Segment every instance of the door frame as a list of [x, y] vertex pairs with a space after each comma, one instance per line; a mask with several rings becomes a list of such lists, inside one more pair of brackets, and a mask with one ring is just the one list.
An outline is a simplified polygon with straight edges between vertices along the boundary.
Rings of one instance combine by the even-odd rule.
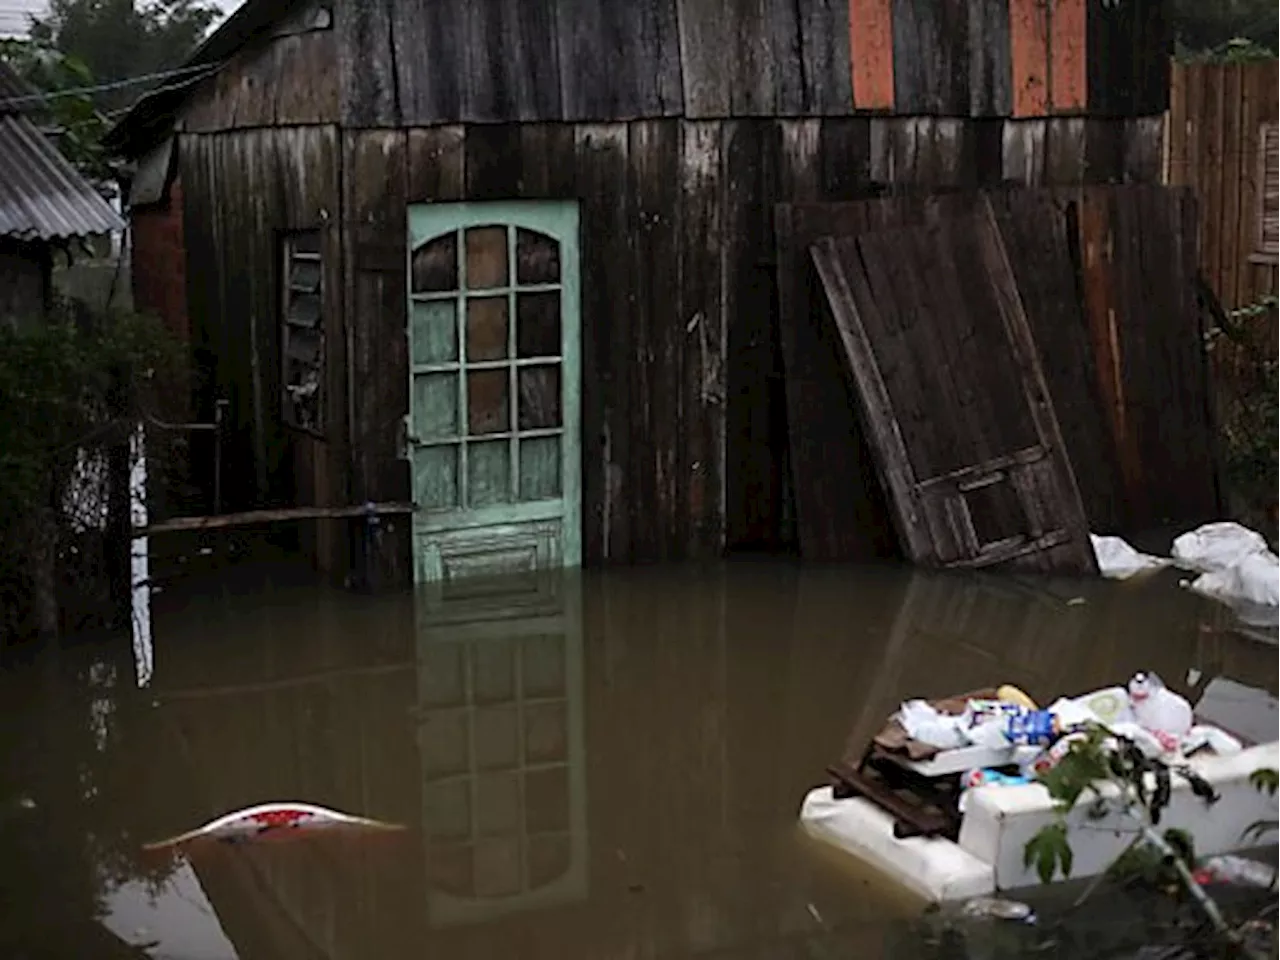
[[[478, 547], [485, 541], [484, 528], [504, 524], [528, 524], [541, 558], [554, 524], [559, 524], [559, 568], [578, 568], [582, 561], [582, 445], [581, 282], [580, 203], [577, 199], [471, 201], [409, 204], [407, 212], [405, 302], [407, 307], [404, 331], [410, 404], [401, 425], [412, 490], [414, 483], [413, 405], [415, 369], [412, 356], [413, 304], [424, 296], [413, 291], [412, 261], [416, 249], [448, 233], [457, 233], [458, 287], [450, 294], [440, 294], [438, 298], [465, 298], [465, 230], [476, 227], [495, 226], [508, 229], [508, 285], [485, 290], [486, 295], [512, 294], [521, 289], [515, 270], [514, 231], [524, 229], [553, 238], [560, 244], [560, 346], [561, 419], [560, 510], [551, 509], [552, 500], [530, 502], [522, 511], [519, 502], [497, 506], [453, 510], [459, 522], [455, 528], [441, 530], [437, 522], [428, 524], [421, 509], [414, 510], [411, 526], [414, 582], [426, 582], [418, 544], [435, 533], [440, 537], [473, 535]], [[458, 370], [460, 381], [465, 377], [466, 362], [459, 342]], [[460, 448], [465, 446], [466, 432], [459, 423]], [[508, 322], [515, 325], [517, 318], [512, 312]], [[465, 462], [460, 460], [458, 468], [461, 476]]]

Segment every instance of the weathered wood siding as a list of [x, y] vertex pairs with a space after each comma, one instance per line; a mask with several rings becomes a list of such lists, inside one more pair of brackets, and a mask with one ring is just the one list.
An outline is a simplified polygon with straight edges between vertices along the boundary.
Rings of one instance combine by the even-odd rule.
[[[340, 232], [338, 228], [339, 138], [334, 127], [314, 127], [269, 129], [215, 135], [185, 134], [178, 144], [186, 243], [186, 271], [192, 346], [198, 356], [212, 358], [211, 388], [230, 401], [223, 461], [224, 508], [294, 503], [345, 504], [347, 468], [347, 368], [341, 295], [326, 296], [323, 320], [327, 354], [327, 423], [322, 438], [311, 437], [284, 428], [281, 417], [280, 303], [281, 231], [317, 228], [322, 232], [326, 290], [342, 291]], [[320, 537], [330, 555], [319, 559], [327, 566], [341, 562], [344, 551], [327, 528]]]
[[[217, 357], [215, 384], [231, 401], [224, 493], [227, 508], [290, 502], [342, 503], [409, 498], [400, 419], [407, 413], [405, 266], [406, 207], [423, 201], [572, 198], [582, 203], [584, 554], [591, 563], [717, 556], [725, 546], [784, 547], [790, 542], [787, 432], [776, 307], [773, 206], [776, 202], [854, 199], [894, 185], [974, 186], [1014, 179], [1045, 183], [1155, 181], [1159, 174], [1159, 151], [1126, 148], [1150, 135], [1146, 119], [962, 121], [928, 118], [852, 118], [704, 121], [669, 119], [606, 124], [509, 124], [361, 131], [325, 126], [182, 135], [179, 146], [194, 345]], [[326, 266], [327, 428], [321, 441], [287, 430], [280, 421], [279, 231], [321, 228]], [[384, 524], [383, 583], [402, 579], [408, 572], [407, 530]], [[1067, 124], [1078, 126], [1081, 136], [1055, 136]]]
[[358, 128], [531, 121], [603, 122], [679, 116], [690, 118], [841, 116], [865, 111], [965, 117], [1124, 116], [1156, 115], [1167, 108], [1169, 39], [1164, 0], [1129, 0], [1109, 7], [1101, 0], [938, 0], [756, 0], [752, 3], [717, 4], [698, 0], [647, 0], [627, 4], [603, 0], [365, 0], [335, 4], [342, 124]]
[[1165, 145], [1165, 176], [1168, 184], [1189, 186], [1196, 192], [1200, 204], [1201, 270], [1226, 309], [1246, 306], [1277, 292], [1277, 265], [1258, 257], [1258, 226], [1264, 186], [1259, 165], [1259, 142], [1262, 125], [1278, 123], [1277, 83], [1280, 78], [1280, 61], [1272, 61], [1230, 64], [1180, 63], [1173, 66], [1171, 101]]
[[225, 129], [333, 123], [339, 118], [339, 75], [334, 66], [338, 55], [337, 34], [332, 28], [332, 14], [324, 7], [306, 4], [265, 36], [247, 46], [196, 88], [182, 113], [180, 128], [193, 133]]

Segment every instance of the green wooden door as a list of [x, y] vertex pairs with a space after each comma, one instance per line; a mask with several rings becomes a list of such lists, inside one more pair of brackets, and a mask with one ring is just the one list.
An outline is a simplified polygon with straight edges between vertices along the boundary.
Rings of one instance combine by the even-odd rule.
[[578, 209], [575, 201], [421, 204], [409, 208], [409, 307], [410, 411], [406, 428], [416, 509], [413, 524], [415, 579], [419, 582], [448, 582], [470, 577], [530, 573], [551, 568], [579, 566], [581, 560], [579, 289]]

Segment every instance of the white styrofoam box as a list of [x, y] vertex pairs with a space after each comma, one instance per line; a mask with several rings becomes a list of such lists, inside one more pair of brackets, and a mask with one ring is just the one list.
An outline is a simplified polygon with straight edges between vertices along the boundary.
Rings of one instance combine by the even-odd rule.
[[[1253, 771], [1264, 768], [1280, 769], [1280, 744], [1271, 742], [1232, 755], [1197, 757], [1189, 762], [1222, 796], [1212, 807], [1194, 795], [1185, 779], [1175, 777], [1169, 802], [1158, 829], [1180, 828], [1192, 835], [1197, 853], [1206, 856], [1246, 849], [1252, 845], [1241, 834], [1254, 821], [1277, 818], [1277, 799], [1255, 788], [1248, 780]], [[969, 797], [958, 845], [980, 861], [992, 864], [996, 889], [1008, 890], [1040, 883], [1033, 867], [1023, 866], [1024, 846], [1042, 829], [1059, 818], [1047, 790], [1037, 783], [1023, 786], [994, 786], [975, 788]], [[1082, 801], [1066, 816], [1074, 858], [1072, 878], [1091, 876], [1105, 870], [1134, 837], [1132, 820], [1114, 811], [1097, 821], [1089, 819], [1087, 801]], [[1103, 795], [1115, 795], [1115, 787], [1103, 787]]]
[[1013, 746], [1001, 747], [990, 747], [974, 745], [941, 751], [927, 760], [913, 761], [904, 757], [897, 760], [900, 765], [922, 776], [929, 778], [961, 773], [973, 769], [1006, 765], [1015, 761], [1017, 748]]
[[893, 835], [893, 817], [869, 801], [861, 798], [835, 799], [829, 786], [811, 790], [804, 799], [800, 815], [801, 824], [808, 834], [847, 852], [930, 902], [957, 900], [991, 893], [995, 889], [992, 865], [977, 858], [948, 839], [918, 837], [899, 839]]

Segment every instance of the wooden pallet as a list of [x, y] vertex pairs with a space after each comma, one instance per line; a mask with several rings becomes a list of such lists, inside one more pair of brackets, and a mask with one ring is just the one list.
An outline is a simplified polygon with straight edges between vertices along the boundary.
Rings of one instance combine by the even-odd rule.
[[958, 838], [961, 818], [957, 808], [959, 790], [957, 777], [927, 779], [902, 766], [892, 754], [872, 744], [855, 766], [842, 762], [827, 769], [832, 778], [833, 795], [838, 799], [861, 797], [881, 807], [894, 818], [893, 835], [899, 839], [911, 837], [942, 837], [954, 840]]

